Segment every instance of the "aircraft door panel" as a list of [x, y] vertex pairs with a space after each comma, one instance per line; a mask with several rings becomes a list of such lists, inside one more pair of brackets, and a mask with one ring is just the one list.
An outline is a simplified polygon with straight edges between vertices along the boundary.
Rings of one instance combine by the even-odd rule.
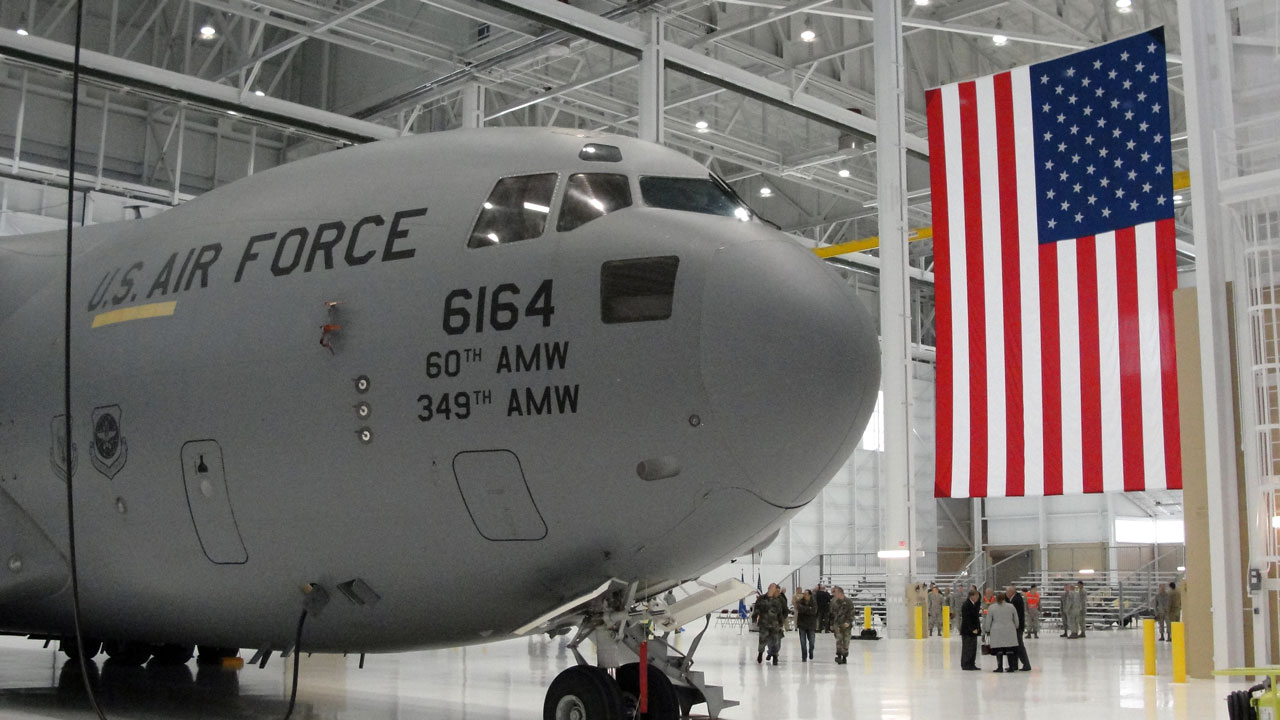
[[518, 457], [508, 449], [487, 451], [467, 451], [456, 454], [453, 461], [454, 474], [465, 504], [478, 532], [487, 539], [493, 541], [536, 541], [546, 537], [547, 527], [535, 504], [525, 479]]
[[181, 453], [184, 481], [190, 512], [201, 547], [207, 558], [215, 564], [244, 564], [248, 558], [234, 515], [226, 483], [222, 450], [215, 440], [189, 441], [183, 445]]

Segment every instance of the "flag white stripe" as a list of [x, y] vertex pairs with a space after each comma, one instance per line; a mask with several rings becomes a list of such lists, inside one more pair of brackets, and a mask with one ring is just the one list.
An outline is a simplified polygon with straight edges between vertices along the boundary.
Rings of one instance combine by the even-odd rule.
[[1005, 372], [1005, 316], [1003, 310], [1003, 262], [999, 173], [999, 148], [996, 131], [994, 80], [989, 77], [976, 81], [976, 95], [982, 214], [983, 287], [985, 319], [987, 397], [985, 407], [987, 422], [987, 495], [992, 496], [1006, 496], [1007, 434]]
[[1079, 494], [1083, 492], [1083, 460], [1080, 440], [1082, 436], [1082, 406], [1080, 352], [1079, 298], [1077, 272], [1077, 243], [1068, 241], [1055, 243], [1057, 249], [1060, 344], [1060, 377], [1061, 387], [1063, 494]]
[[1107, 492], [1122, 492], [1124, 488], [1123, 425], [1122, 420], [1119, 321], [1118, 275], [1116, 249], [1116, 232], [1097, 234], [1095, 242], [1098, 291], [1099, 363], [1100, 373], [1103, 489]]
[[1040, 323], [1038, 217], [1036, 198], [1034, 157], [1030, 150], [1034, 145], [1034, 131], [1030, 97], [1030, 68], [1023, 66], [1012, 71], [1012, 87], [1015, 145], [1019, 150], [1015, 160], [1018, 189], [1019, 254], [1022, 337], [1022, 376], [1024, 432], [1025, 495], [1044, 495], [1044, 458], [1043, 439], [1044, 425], [1042, 379], [1042, 344]]
[[1163, 395], [1158, 300], [1156, 223], [1145, 223], [1135, 227], [1136, 245], [1142, 389], [1143, 456], [1145, 489], [1156, 489], [1168, 487], [1165, 463], [1165, 435], [1163, 412]]
[[951, 293], [952, 340], [953, 344], [952, 493], [953, 497], [969, 497], [971, 435], [969, 424], [970, 399], [969, 394], [969, 362], [967, 280], [963, 166], [958, 84], [952, 84], [941, 89], [945, 151], [950, 263], [952, 280]]

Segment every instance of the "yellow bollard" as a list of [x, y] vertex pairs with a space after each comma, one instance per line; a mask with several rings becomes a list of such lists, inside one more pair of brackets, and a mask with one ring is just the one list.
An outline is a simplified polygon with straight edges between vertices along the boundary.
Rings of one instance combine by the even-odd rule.
[[1173, 683], [1186, 683], [1186, 667], [1184, 626], [1182, 622], [1170, 622], [1172, 653], [1172, 665]]
[[1155, 619], [1147, 618], [1142, 620], [1144, 659], [1144, 675], [1153, 676], [1157, 675], [1156, 658], [1156, 636]]
[[914, 639], [923, 639], [924, 635], [924, 608], [918, 605], [914, 607], [915, 618], [914, 633]]
[[864, 607], [863, 620], [863, 625], [864, 629], [871, 629], [872, 625], [872, 608], [869, 606]]
[[949, 638], [950, 636], [951, 625], [950, 616], [950, 610], [949, 606], [945, 605], [942, 608], [942, 625], [941, 630], [943, 638]]

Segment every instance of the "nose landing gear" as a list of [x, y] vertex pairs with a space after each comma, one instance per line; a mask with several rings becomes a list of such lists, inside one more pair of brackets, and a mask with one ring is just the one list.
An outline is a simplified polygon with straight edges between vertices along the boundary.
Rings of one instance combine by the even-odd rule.
[[622, 694], [617, 683], [601, 668], [580, 665], [569, 668], [558, 675], [549, 687], [544, 704], [544, 720], [619, 720], [623, 719]]
[[[627, 586], [617, 581], [575, 614], [579, 630], [569, 646], [579, 664], [562, 672], [551, 684], [544, 702], [544, 720], [622, 720], [629, 717], [645, 720], [675, 720], [689, 717], [692, 706], [705, 703], [711, 719], [738, 703], [724, 699], [722, 688], [706, 685], [702, 672], [692, 670], [694, 653], [710, 624], [709, 611], [742, 598], [752, 589], [733, 579], [715, 586], [710, 585], [678, 602], [657, 610], [635, 603], [636, 583]], [[699, 617], [706, 617], [706, 624], [685, 653], [681, 653], [665, 641], [671, 631]], [[597, 650], [597, 664], [590, 663], [579, 653], [579, 646], [591, 635]], [[649, 638], [650, 626], [668, 632], [660, 637]], [[551, 627], [566, 628], [568, 617], [561, 616], [559, 625], [552, 621]], [[646, 657], [649, 663], [642, 674], [641, 662], [623, 662]], [[614, 677], [602, 668], [616, 668]], [[647, 708], [640, 712], [643, 697]]]

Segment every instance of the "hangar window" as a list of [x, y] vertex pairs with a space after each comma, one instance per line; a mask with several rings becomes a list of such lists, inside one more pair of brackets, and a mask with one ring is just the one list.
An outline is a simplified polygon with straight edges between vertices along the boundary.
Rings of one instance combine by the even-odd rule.
[[743, 201], [723, 182], [713, 176], [706, 178], [691, 178], [652, 176], [640, 177], [640, 188], [644, 202], [651, 207], [733, 217], [745, 221], [752, 220], [753, 214]]
[[601, 311], [603, 323], [610, 324], [662, 320], [670, 318], [672, 311], [674, 290], [679, 261], [677, 256], [660, 256], [656, 257], [611, 261], [603, 263], [601, 274]]
[[626, 175], [596, 173], [594, 174], [576, 174], [569, 176], [557, 226], [557, 232], [567, 232], [616, 210], [630, 206], [632, 201], [629, 181]]
[[554, 173], [544, 173], [503, 178], [497, 182], [481, 209], [468, 243], [468, 247], [475, 248], [511, 243], [539, 237], [544, 232], [558, 176]]

